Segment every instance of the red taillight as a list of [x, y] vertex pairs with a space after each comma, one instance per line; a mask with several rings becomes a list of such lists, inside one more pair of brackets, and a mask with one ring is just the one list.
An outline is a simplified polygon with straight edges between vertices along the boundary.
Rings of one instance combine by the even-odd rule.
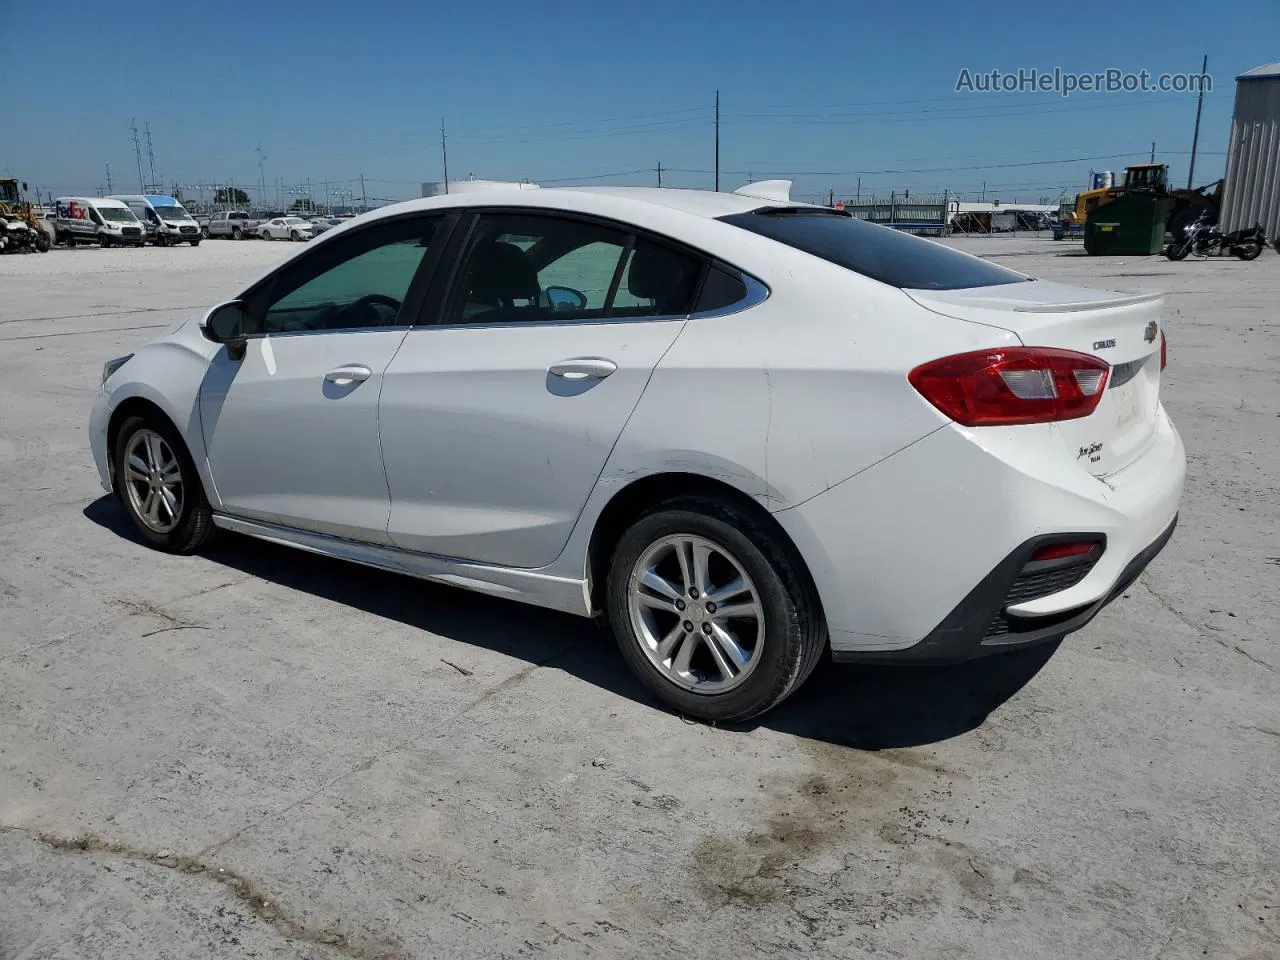
[[960, 354], [925, 363], [908, 373], [909, 382], [926, 399], [948, 417], [964, 426], [1010, 425], [1069, 420], [1089, 416], [1100, 402], [1110, 370], [1108, 363], [1096, 357], [1064, 349], [1041, 347], [1011, 347]]
[[1035, 549], [1029, 558], [1029, 562], [1056, 560], [1085, 555], [1091, 552], [1097, 544], [1096, 539], [1086, 541], [1064, 542], [1048, 544]]
[[1167, 365], [1167, 338], [1162, 330], [1161, 335], [1160, 364], [1160, 368], [1162, 372]]

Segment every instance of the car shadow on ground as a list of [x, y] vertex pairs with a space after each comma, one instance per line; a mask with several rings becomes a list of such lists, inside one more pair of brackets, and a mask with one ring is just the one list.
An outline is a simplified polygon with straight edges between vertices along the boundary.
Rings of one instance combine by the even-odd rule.
[[[443, 637], [563, 671], [592, 684], [655, 709], [667, 709], [641, 686], [624, 664], [609, 633], [586, 619], [439, 585], [225, 532], [202, 553], [207, 559], [258, 578], [430, 632]], [[953, 666], [841, 666], [825, 661], [799, 693], [763, 717], [731, 728], [745, 731], [759, 727], [864, 750], [918, 746], [942, 741], [972, 730], [1029, 682], [1051, 657], [1059, 644], [1051, 643]], [[84, 509], [84, 517], [124, 538], [142, 543], [123, 507], [113, 496], [103, 496]]]

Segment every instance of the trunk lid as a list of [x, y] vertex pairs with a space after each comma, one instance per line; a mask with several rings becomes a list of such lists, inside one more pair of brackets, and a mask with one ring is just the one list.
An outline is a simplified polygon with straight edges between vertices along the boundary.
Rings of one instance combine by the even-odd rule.
[[1161, 326], [1159, 317], [1163, 301], [1160, 294], [1120, 294], [1040, 281], [988, 287], [940, 291], [904, 290], [915, 302], [936, 313], [1013, 332], [1025, 346], [1057, 347], [1094, 355], [1112, 366], [1102, 401], [1091, 416], [1053, 424], [1064, 440], [1068, 455], [1092, 474], [1102, 479], [1124, 468], [1143, 453], [1155, 435], [1160, 383]]

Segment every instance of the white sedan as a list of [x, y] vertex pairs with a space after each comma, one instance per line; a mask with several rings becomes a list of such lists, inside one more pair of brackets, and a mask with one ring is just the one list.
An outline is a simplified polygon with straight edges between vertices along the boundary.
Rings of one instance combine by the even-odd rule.
[[145, 542], [176, 554], [200, 549], [217, 528], [609, 622], [627, 663], [653, 692], [683, 714], [717, 722], [759, 715], [794, 692], [820, 661], [955, 661], [1059, 638], [1082, 627], [1156, 556], [1173, 531], [1186, 467], [1182, 442], [1159, 401], [1164, 349], [1159, 297], [1096, 292], [1039, 281], [934, 243], [786, 199], [784, 187], [759, 183], [734, 194], [627, 187], [454, 194], [386, 207], [316, 241], [220, 305], [106, 366], [89, 433], [104, 488], [117, 494]]
[[278, 217], [263, 222], [259, 226], [257, 231], [260, 238], [267, 240], [282, 239], [297, 241], [309, 240], [313, 235], [313, 228], [311, 223], [301, 217]]

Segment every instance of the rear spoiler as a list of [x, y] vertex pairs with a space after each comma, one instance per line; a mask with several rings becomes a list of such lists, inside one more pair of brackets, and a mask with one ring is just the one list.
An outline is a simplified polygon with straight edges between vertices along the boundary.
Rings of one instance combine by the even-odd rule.
[[1064, 303], [1046, 303], [1026, 304], [1009, 308], [1014, 312], [1027, 313], [1059, 313], [1082, 312], [1100, 309], [1133, 305], [1160, 300], [1164, 294], [1157, 293], [1153, 294], [1137, 294]]

